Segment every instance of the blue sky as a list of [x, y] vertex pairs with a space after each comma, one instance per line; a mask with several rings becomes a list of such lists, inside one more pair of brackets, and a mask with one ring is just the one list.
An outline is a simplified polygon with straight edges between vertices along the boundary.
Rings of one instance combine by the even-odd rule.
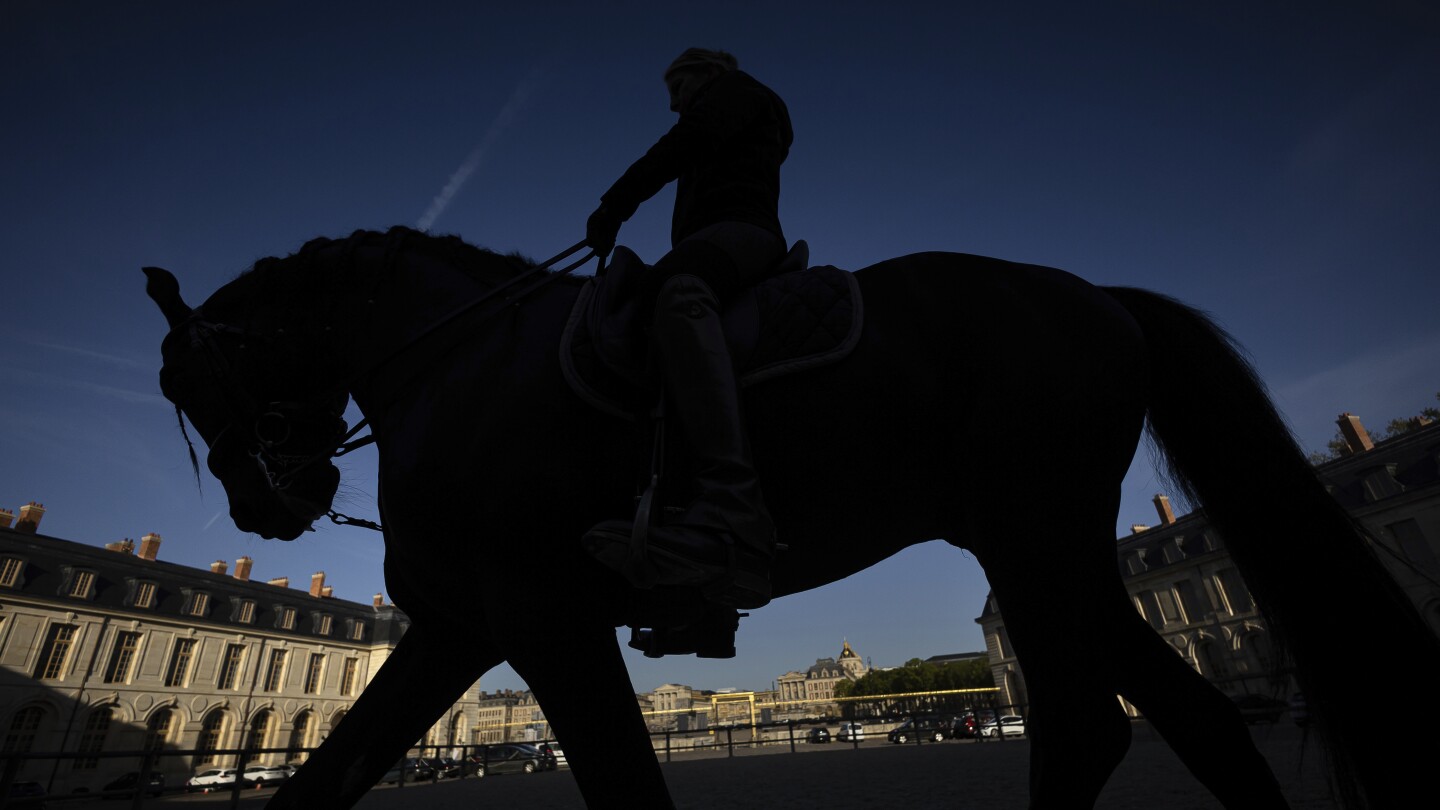
[[[155, 531], [164, 537], [163, 558], [200, 567], [250, 554], [257, 578], [287, 576], [300, 584], [322, 569], [339, 596], [364, 602], [383, 587], [379, 536], [329, 526], [290, 545], [237, 533], [212, 478], [197, 492], [172, 413], [157, 391], [162, 318], [144, 296], [141, 265], [171, 268], [194, 304], [261, 256], [288, 254], [310, 237], [420, 222], [487, 247], [545, 257], [576, 241], [601, 192], [673, 122], [660, 77], [666, 63], [688, 45], [726, 48], [788, 101], [796, 132], [780, 209], [789, 237], [808, 240], [814, 261], [853, 268], [917, 250], [952, 250], [1062, 267], [1096, 282], [1154, 288], [1211, 311], [1246, 345], [1308, 450], [1323, 447], [1341, 410], [1357, 413], [1374, 427], [1432, 404], [1440, 383], [1440, 272], [1440, 18], [1422, 2], [1342, 3], [726, 3], [704, 13], [658, 3], [423, 4], [8, 2], [0, 10], [0, 224], [5, 312], [0, 327], [0, 506], [45, 503], [44, 532], [93, 545]], [[984, 647], [975, 622], [988, 588], [973, 557], [929, 543], [842, 583], [775, 603], [744, 621], [737, 660], [630, 659], [637, 690], [674, 680], [704, 688], [766, 688], [776, 676], [838, 653], [843, 638], [877, 665]], [[620, 239], [653, 260], [668, 246], [668, 189], [625, 226]], [[1162, 489], [1143, 456], [1129, 476], [1117, 529], [1155, 521], [1149, 499]], [[346, 461], [348, 512], [373, 516], [373, 452]], [[522, 686], [504, 669], [481, 681], [486, 689]]]

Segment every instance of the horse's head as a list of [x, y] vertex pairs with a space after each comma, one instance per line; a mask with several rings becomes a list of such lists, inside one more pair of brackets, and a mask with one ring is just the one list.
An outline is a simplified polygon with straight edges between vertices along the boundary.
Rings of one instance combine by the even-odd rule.
[[227, 492], [232, 520], [240, 530], [292, 541], [328, 512], [339, 482], [339, 470], [329, 461], [347, 428], [342, 416], [348, 397], [342, 390], [319, 383], [312, 355], [278, 324], [267, 320], [251, 306], [239, 307], [236, 300], [254, 300], [231, 289], [246, 282], [244, 278], [227, 286], [194, 311], [183, 302], [175, 277], [161, 268], [145, 268], [148, 295], [158, 304], [172, 329], [162, 343], [161, 392], [182, 411], [209, 447], [207, 465]]

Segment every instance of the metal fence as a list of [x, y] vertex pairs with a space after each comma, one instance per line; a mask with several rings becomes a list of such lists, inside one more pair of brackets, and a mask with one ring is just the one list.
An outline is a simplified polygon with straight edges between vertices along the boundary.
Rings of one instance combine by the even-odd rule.
[[[177, 750], [162, 748], [154, 750], [16, 753], [6, 753], [0, 761], [0, 809], [34, 807], [103, 798], [126, 799], [130, 803], [113, 807], [141, 810], [149, 799], [193, 789], [184, 784], [168, 784], [163, 775], [179, 770], [201, 772], [207, 769], [235, 769], [235, 781], [204, 789], [208, 792], [229, 793], [229, 808], [236, 808], [246, 791], [271, 786], [256, 779], [243, 779], [248, 766], [266, 767], [259, 760], [303, 761], [315, 748], [265, 748]], [[984, 719], [1010, 714], [1025, 717], [1025, 706], [964, 707], [953, 713], [931, 711], [903, 714], [893, 710], [878, 717], [865, 712], [845, 711], [840, 716], [755, 723], [728, 723], [704, 729], [656, 731], [649, 733], [658, 758], [667, 763], [680, 754], [706, 753], [733, 757], [746, 749], [786, 748], [793, 754], [807, 743], [810, 728], [865, 722], [863, 743], [884, 740], [888, 732], [912, 717], [938, 717], [946, 739], [966, 735], [985, 742], [985, 737], [953, 730], [968, 712], [976, 721], [970, 729], [978, 732]], [[412, 746], [398, 765], [394, 780], [398, 788], [418, 782], [473, 778], [484, 768], [488, 772], [493, 748], [523, 744], [536, 745], [554, 742], [541, 740], [532, 742]], [[132, 783], [109, 790], [65, 792], [63, 774], [56, 775], [62, 763], [101, 760], [128, 760], [135, 763]], [[49, 787], [20, 777], [25, 762], [53, 762]], [[446, 771], [431, 769], [423, 779], [418, 776], [427, 769], [407, 770], [407, 763], [416, 759], [432, 760], [455, 759], [455, 767]], [[831, 740], [858, 748], [863, 740], [852, 734], [845, 741], [832, 734]], [[914, 746], [933, 742], [933, 735], [913, 734]], [[180, 768], [162, 766], [175, 758], [191, 758]], [[28, 786], [38, 786], [39, 792], [27, 796]], [[992, 739], [1004, 742], [1007, 735], [1000, 733]], [[152, 775], [162, 775], [158, 783], [152, 783]]]

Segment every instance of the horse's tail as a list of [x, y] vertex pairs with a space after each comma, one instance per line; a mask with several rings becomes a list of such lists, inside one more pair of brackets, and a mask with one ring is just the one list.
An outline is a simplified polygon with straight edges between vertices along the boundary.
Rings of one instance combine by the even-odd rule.
[[1434, 768], [1425, 754], [1431, 747], [1405, 741], [1379, 717], [1376, 690], [1392, 696], [1402, 723], [1425, 734], [1440, 721], [1440, 701], [1432, 679], [1440, 672], [1440, 642], [1374, 553], [1371, 539], [1324, 488], [1236, 342], [1205, 314], [1167, 297], [1134, 288], [1103, 288], [1131, 314], [1143, 332], [1150, 358], [1147, 396], [1149, 433], [1166, 457], [1172, 481], [1203, 513], [1224, 541], [1278, 643], [1281, 661], [1291, 661], [1314, 725], [1331, 760], [1333, 783], [1346, 807], [1403, 807]]

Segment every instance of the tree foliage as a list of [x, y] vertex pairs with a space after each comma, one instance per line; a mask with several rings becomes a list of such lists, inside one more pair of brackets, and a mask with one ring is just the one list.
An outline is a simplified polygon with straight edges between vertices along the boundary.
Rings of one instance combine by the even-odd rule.
[[836, 695], [840, 697], [850, 697], [993, 687], [994, 683], [988, 660], [984, 659], [940, 664], [928, 663], [916, 658], [906, 662], [902, 667], [873, 671], [854, 682], [843, 682], [837, 685]]

